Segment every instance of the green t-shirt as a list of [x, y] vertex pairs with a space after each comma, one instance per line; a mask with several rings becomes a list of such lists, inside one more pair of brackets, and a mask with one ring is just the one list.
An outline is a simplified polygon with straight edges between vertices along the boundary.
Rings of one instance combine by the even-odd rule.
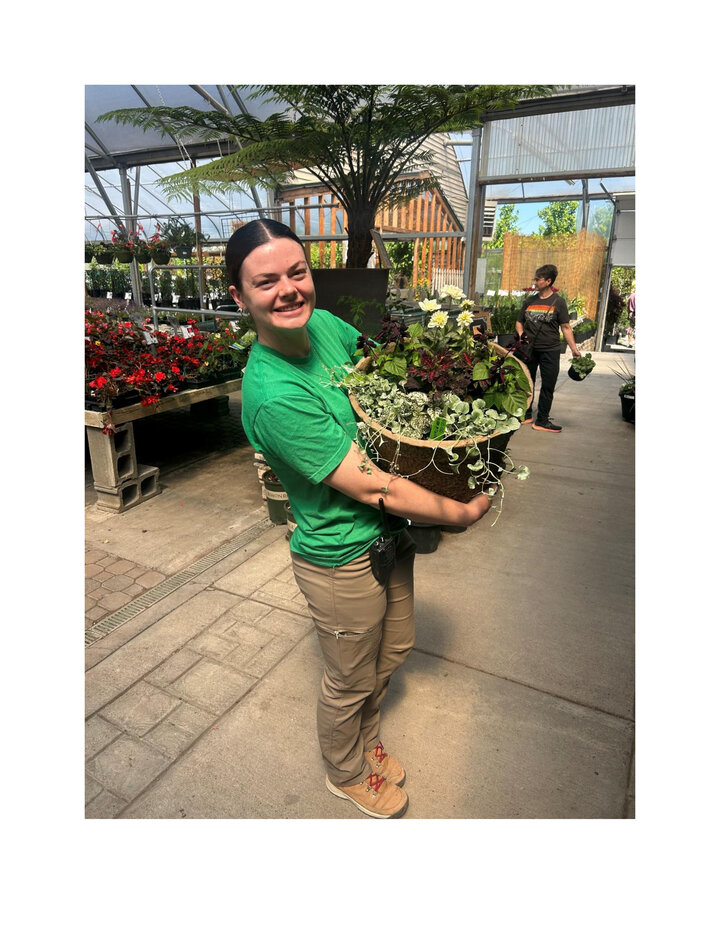
[[[291, 358], [257, 342], [253, 344], [244, 376], [242, 390], [242, 421], [245, 432], [253, 448], [262, 454], [286, 490], [297, 525], [290, 542], [290, 549], [311, 562], [326, 566], [341, 566], [365, 552], [382, 531], [382, 521], [378, 510], [355, 500], [323, 483], [323, 479], [339, 465], [356, 439], [356, 418], [345, 391], [331, 382], [330, 373], [334, 369], [338, 381], [356, 362], [357, 330], [325, 310], [315, 309], [307, 325], [311, 348], [310, 354], [303, 358]], [[394, 531], [407, 525], [404, 520], [387, 516]]]

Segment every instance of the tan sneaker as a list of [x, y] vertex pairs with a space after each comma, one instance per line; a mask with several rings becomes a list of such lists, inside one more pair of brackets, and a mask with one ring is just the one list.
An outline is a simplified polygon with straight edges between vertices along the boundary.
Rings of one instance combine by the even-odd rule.
[[326, 774], [326, 786], [335, 796], [352, 801], [360, 811], [373, 818], [392, 818], [401, 816], [406, 810], [408, 803], [408, 798], [405, 791], [374, 774], [370, 774], [363, 782], [355, 785], [342, 787], [335, 786]]
[[378, 741], [378, 743], [372, 751], [366, 751], [364, 756], [372, 768], [374, 773], [384, 778], [387, 782], [401, 787], [406, 777], [406, 773], [403, 767], [397, 759], [385, 752], [382, 742]]

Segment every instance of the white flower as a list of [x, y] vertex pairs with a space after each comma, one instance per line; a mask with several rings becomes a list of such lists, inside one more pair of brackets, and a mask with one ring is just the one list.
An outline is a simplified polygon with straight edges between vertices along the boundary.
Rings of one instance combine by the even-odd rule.
[[529, 477], [530, 473], [529, 468], [525, 466], [521, 466], [517, 472], [517, 479], [521, 480], [525, 480]]
[[448, 313], [443, 311], [437, 311], [432, 314], [428, 323], [428, 328], [441, 328], [445, 326], [448, 320]]
[[473, 316], [468, 310], [464, 310], [458, 315], [457, 319], [457, 323], [459, 327], [470, 327], [473, 322]]
[[440, 293], [440, 298], [450, 297], [453, 300], [458, 301], [466, 297], [466, 296], [459, 287], [449, 284], [445, 284]]
[[436, 300], [432, 299], [427, 299], [418, 303], [419, 308], [426, 312], [439, 310], [441, 306]]

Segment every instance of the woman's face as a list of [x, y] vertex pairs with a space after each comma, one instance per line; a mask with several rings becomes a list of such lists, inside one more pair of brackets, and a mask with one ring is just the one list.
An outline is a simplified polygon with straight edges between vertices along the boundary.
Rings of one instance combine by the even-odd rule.
[[260, 337], [279, 331], [295, 330], [305, 326], [313, 313], [315, 301], [315, 289], [303, 248], [296, 242], [288, 238], [275, 238], [255, 248], [243, 262], [240, 273], [240, 288], [230, 287], [230, 293], [236, 302], [250, 312]]

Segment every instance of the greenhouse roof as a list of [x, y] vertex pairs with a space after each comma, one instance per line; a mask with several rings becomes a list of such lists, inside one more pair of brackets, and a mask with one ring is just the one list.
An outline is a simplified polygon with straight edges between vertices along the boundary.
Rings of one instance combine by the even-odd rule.
[[[201, 163], [227, 153], [234, 144], [227, 140], [203, 141], [189, 134], [181, 138], [164, 136], [158, 132], [112, 122], [97, 122], [97, 116], [110, 110], [161, 105], [224, 110], [234, 114], [246, 112], [264, 119], [276, 108], [252, 97], [252, 89], [240, 89], [230, 85], [87, 85], [85, 89], [86, 235], [88, 239], [107, 239], [116, 224], [112, 218], [135, 213], [142, 223], [162, 222], [172, 215], [191, 217], [196, 209], [191, 200], [168, 201], [157, 183], [162, 177], [187, 168], [191, 158]], [[627, 85], [571, 86], [547, 99], [522, 101], [514, 110], [489, 113], [487, 122], [510, 120], [525, 116], [634, 104], [635, 88]], [[239, 188], [235, 193], [218, 195], [201, 194], [200, 205], [203, 232], [211, 238], [228, 238], [231, 219], [250, 219], [269, 204], [269, 192]], [[540, 192], [535, 178], [531, 187], [518, 178], [488, 193], [491, 197], [524, 199]], [[543, 185], [559, 197], [565, 183]], [[468, 153], [459, 141], [455, 151], [461, 162]], [[621, 189], [628, 190], [627, 179]]]

